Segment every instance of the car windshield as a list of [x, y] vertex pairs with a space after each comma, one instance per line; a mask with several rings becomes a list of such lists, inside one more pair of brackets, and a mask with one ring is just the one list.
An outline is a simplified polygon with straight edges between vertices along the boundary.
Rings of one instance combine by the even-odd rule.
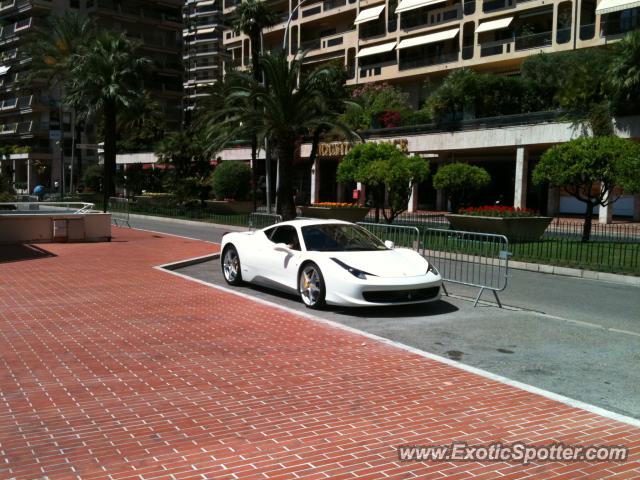
[[302, 227], [302, 235], [307, 251], [358, 251], [387, 250], [386, 246], [380, 240], [363, 228], [355, 225], [345, 224], [321, 224]]

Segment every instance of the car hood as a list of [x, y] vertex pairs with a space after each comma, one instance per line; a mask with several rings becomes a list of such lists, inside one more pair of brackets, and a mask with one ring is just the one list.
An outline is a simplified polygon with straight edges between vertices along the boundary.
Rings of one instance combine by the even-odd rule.
[[369, 251], [361, 252], [327, 252], [330, 258], [336, 258], [349, 266], [376, 276], [383, 277], [408, 277], [424, 275], [428, 267], [428, 262], [415, 251], [407, 249], [392, 249], [390, 250]]

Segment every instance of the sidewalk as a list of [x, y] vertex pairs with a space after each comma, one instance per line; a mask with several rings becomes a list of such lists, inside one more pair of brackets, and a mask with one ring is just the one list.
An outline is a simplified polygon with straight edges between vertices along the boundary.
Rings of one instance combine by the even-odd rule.
[[[113, 243], [41, 245], [54, 256], [0, 264], [0, 478], [210, 478], [214, 479], [289, 478], [478, 478], [640, 478], [640, 429], [586, 412], [424, 357], [156, 270], [152, 266], [215, 252], [212, 244], [141, 231], [116, 229]], [[546, 463], [526, 465], [484, 462], [399, 462], [396, 447], [400, 445], [441, 445], [454, 441], [476, 444], [526, 442], [536, 444], [624, 445], [632, 449], [627, 463]]]

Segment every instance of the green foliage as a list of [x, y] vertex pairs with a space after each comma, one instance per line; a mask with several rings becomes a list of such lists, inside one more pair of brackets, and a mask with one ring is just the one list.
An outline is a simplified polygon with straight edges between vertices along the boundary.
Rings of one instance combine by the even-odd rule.
[[385, 111], [394, 111], [399, 113], [401, 118], [410, 116], [412, 111], [408, 102], [408, 94], [404, 93], [398, 88], [385, 83], [368, 83], [353, 90], [351, 95], [353, 101], [360, 105], [360, 109], [352, 105], [348, 107], [342, 118], [343, 122], [355, 130], [365, 130], [371, 128], [377, 128], [381, 127], [380, 118]]
[[217, 166], [212, 176], [212, 182], [213, 192], [217, 200], [231, 199], [238, 200], [245, 200], [250, 190], [251, 170], [249, 166], [242, 162], [234, 161], [226, 161]]
[[622, 113], [638, 113], [640, 110], [640, 30], [635, 30], [626, 34], [624, 38], [613, 47], [614, 53], [609, 69], [609, 86], [614, 93], [613, 98], [616, 111]]
[[99, 165], [93, 165], [87, 168], [86, 168], [83, 174], [82, 181], [86, 189], [88, 189], [94, 192], [102, 192], [102, 187], [103, 167]]
[[530, 57], [524, 62], [522, 69], [523, 78], [528, 79], [540, 89], [542, 99], [547, 104], [564, 109], [576, 115], [579, 123], [586, 127], [590, 128], [595, 136], [608, 135], [613, 133], [609, 103], [610, 94], [609, 89], [609, 67], [612, 58], [611, 51], [606, 48], [590, 48], [573, 51], [542, 54]]
[[11, 179], [10, 177], [5, 175], [1, 172], [0, 173], [0, 195], [11, 196], [15, 193], [13, 189]]
[[465, 116], [475, 117], [479, 118], [522, 113], [540, 110], [544, 107], [538, 95], [535, 83], [520, 77], [510, 77], [478, 73], [470, 69], [463, 68], [452, 72], [446, 77], [444, 81], [427, 99], [425, 108], [436, 120], [440, 121], [461, 119]]
[[355, 137], [355, 133], [338, 120], [339, 111], [332, 99], [320, 85], [324, 83], [323, 77], [331, 75], [330, 68], [321, 67], [307, 75], [301, 75], [303, 57], [298, 57], [290, 62], [282, 55], [266, 55], [260, 59], [266, 81], [264, 85], [245, 72], [229, 72], [222, 81], [215, 84], [201, 111], [200, 126], [207, 136], [209, 151], [217, 151], [238, 139], [256, 137], [258, 145], [262, 145], [265, 138], [269, 139], [272, 152], [280, 163], [280, 183], [277, 195], [277, 211], [286, 219], [295, 218], [296, 213], [293, 198], [292, 174], [294, 157], [299, 143], [310, 133], [324, 130], [337, 132], [350, 139]]
[[174, 193], [180, 201], [186, 201], [193, 198], [197, 198], [202, 202], [208, 198], [211, 188], [209, 180], [212, 170], [204, 140], [200, 134], [196, 132], [186, 130], [168, 135], [157, 145], [156, 153], [161, 163], [171, 166], [163, 178], [166, 189]]
[[433, 179], [433, 185], [435, 189], [441, 190], [445, 190], [454, 212], [458, 211], [459, 207], [466, 206], [470, 199], [472, 194], [488, 186], [491, 180], [490, 176], [484, 168], [463, 163], [452, 163], [439, 168]]
[[[356, 146], [347, 154], [338, 167], [336, 179], [340, 182], [361, 182], [372, 192], [376, 209], [383, 208], [383, 214], [387, 223], [392, 223], [399, 214], [406, 210], [411, 192], [411, 185], [422, 182], [429, 176], [429, 166], [425, 160], [416, 155], [408, 156], [403, 153], [394, 145], [385, 143], [364, 143]], [[385, 189], [388, 197], [388, 210], [384, 208]]]
[[606, 206], [615, 202], [620, 197], [613, 188], [620, 187], [627, 193], [634, 193], [640, 191], [640, 146], [634, 142], [616, 137], [589, 137], [579, 138], [566, 143], [554, 146], [545, 152], [534, 169], [532, 177], [534, 184], [539, 185], [547, 182], [555, 186], [563, 187], [570, 194], [580, 201], [586, 203], [585, 221], [583, 235], [583, 241], [589, 240], [592, 214], [596, 205]]

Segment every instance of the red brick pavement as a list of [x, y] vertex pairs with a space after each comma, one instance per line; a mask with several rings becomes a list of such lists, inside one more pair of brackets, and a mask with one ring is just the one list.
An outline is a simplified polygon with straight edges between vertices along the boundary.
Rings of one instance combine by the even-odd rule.
[[[640, 478], [640, 430], [387, 345], [152, 269], [153, 265], [209, 253], [217, 248], [210, 244], [143, 232], [118, 230], [113, 243], [52, 245], [42, 246], [56, 257], [0, 265], [0, 478], [209, 478], [213, 479], [414, 478]], [[506, 463], [398, 462], [395, 446], [403, 444], [445, 444], [454, 441], [477, 443], [526, 441], [531, 443], [624, 444], [631, 447], [631, 459], [624, 463], [548, 463], [524, 465]]]

